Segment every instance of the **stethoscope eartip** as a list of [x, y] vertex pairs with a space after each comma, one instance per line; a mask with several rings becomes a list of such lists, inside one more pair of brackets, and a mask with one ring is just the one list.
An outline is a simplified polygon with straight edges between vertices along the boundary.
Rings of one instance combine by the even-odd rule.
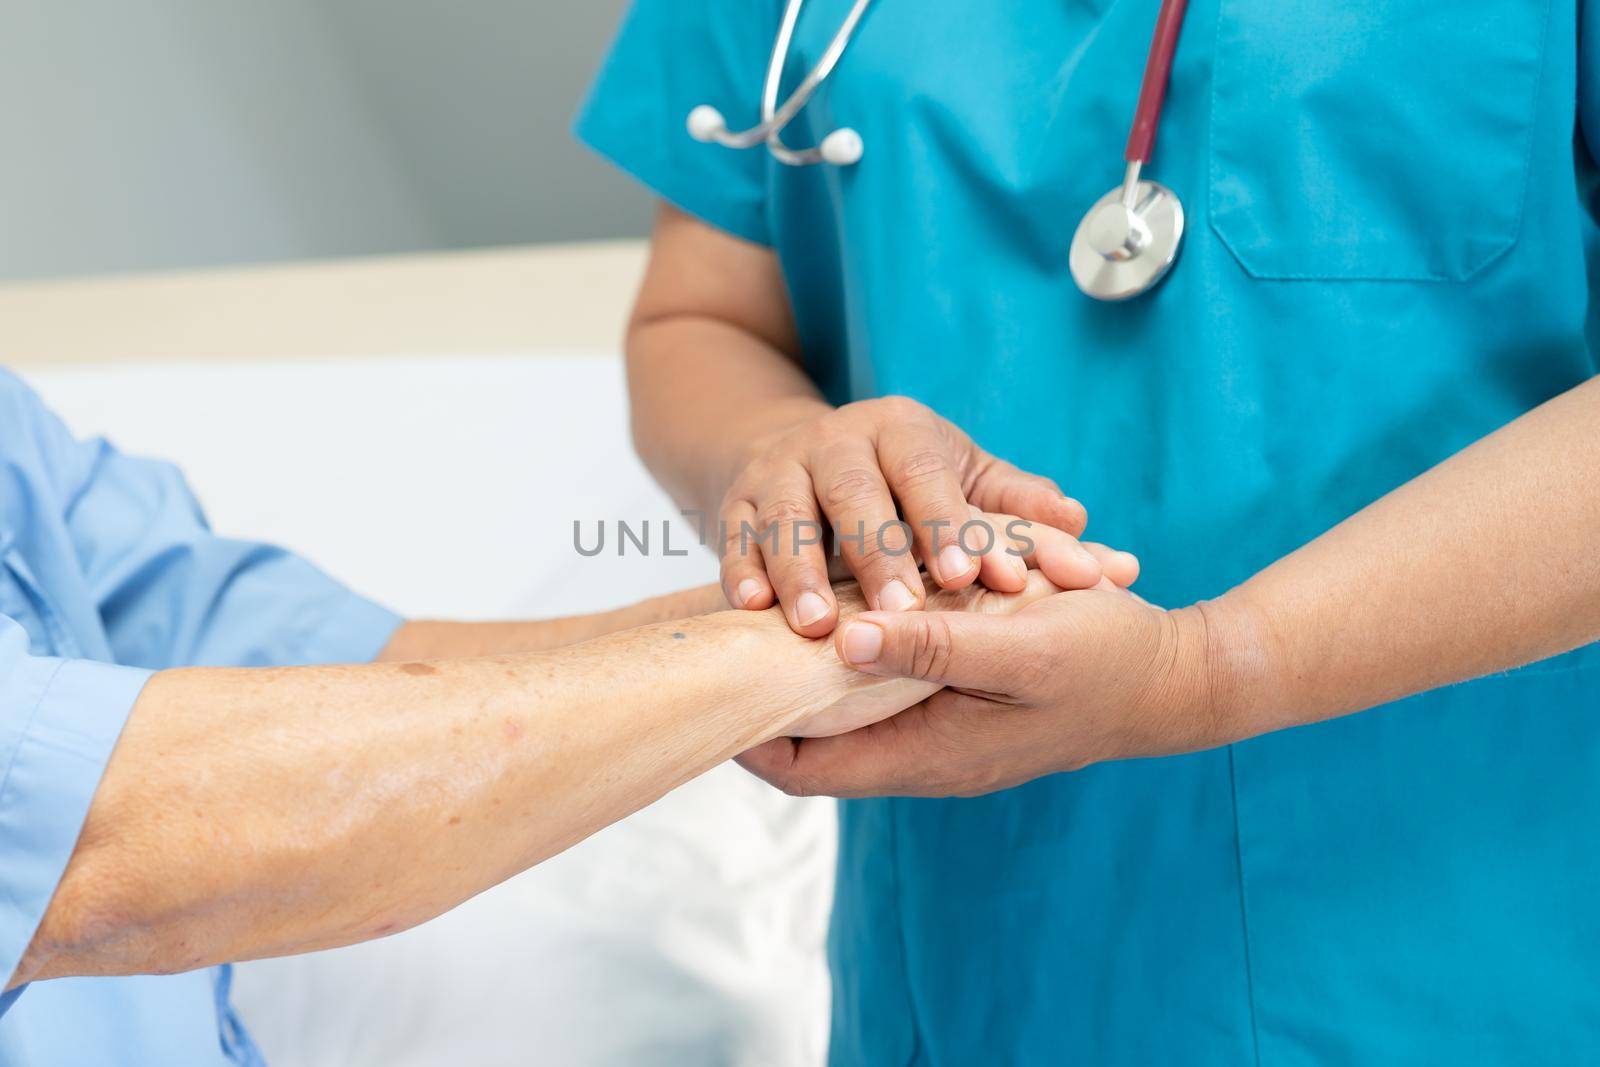
[[687, 128], [691, 137], [700, 142], [712, 142], [727, 129], [725, 118], [718, 109], [710, 105], [703, 104], [694, 108], [688, 115]]
[[825, 162], [837, 166], [848, 166], [856, 164], [862, 158], [864, 150], [863, 140], [856, 130], [846, 127], [834, 131], [826, 136], [820, 144], [820, 155]]

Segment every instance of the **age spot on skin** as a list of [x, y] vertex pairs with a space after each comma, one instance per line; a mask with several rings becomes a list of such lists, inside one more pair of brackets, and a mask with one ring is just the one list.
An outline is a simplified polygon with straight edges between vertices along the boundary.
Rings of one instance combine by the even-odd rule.
[[460, 816], [453, 816], [448, 820], [448, 824], [452, 826], [460, 824], [462, 820]]
[[415, 676], [424, 676], [437, 674], [437, 669], [425, 663], [407, 663], [400, 665], [399, 669], [404, 673]]

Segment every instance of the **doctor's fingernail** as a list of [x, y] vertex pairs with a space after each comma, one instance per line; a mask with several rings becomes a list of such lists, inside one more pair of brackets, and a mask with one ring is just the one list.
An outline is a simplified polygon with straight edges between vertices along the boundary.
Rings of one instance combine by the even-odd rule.
[[847, 623], [843, 639], [843, 648], [847, 662], [853, 665], [866, 665], [876, 661], [881, 652], [884, 634], [880, 627], [870, 622], [856, 620]]
[[880, 593], [877, 606], [879, 610], [899, 612], [909, 610], [915, 607], [917, 600], [904, 583], [898, 579], [893, 579], [886, 584]]
[[824, 618], [829, 613], [829, 607], [827, 603], [818, 593], [809, 591], [802, 594], [795, 603], [795, 616], [797, 623], [801, 626], [808, 626]]
[[746, 578], [739, 583], [736, 593], [740, 607], [747, 606], [761, 593], [761, 585], [756, 579]]
[[976, 564], [975, 560], [957, 545], [953, 544], [943, 549], [938, 556], [940, 577], [945, 582], [951, 582], [960, 579], [970, 572]]

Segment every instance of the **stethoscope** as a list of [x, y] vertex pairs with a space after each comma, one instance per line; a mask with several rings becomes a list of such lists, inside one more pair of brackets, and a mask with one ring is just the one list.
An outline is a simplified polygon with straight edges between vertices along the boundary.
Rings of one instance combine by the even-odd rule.
[[[1141, 170], [1149, 162], [1188, 0], [1162, 0], [1126, 152], [1123, 183], [1096, 202], [1081, 221], [1072, 240], [1068, 264], [1075, 282], [1084, 293], [1099, 300], [1122, 300], [1147, 292], [1162, 280], [1176, 259], [1184, 233], [1184, 211], [1178, 196], [1164, 185], [1141, 178]], [[694, 139], [741, 150], [764, 144], [777, 161], [794, 167], [824, 163], [844, 167], [861, 160], [865, 146], [859, 132], [846, 126], [830, 132], [814, 148], [794, 150], [783, 142], [782, 133], [826, 81], [853, 38], [872, 0], [856, 0], [816, 64], [780, 106], [777, 97], [803, 0], [789, 0], [771, 53], [762, 98], [759, 124], [740, 132], [730, 132], [722, 114], [711, 105], [699, 105], [688, 116], [688, 131]]]

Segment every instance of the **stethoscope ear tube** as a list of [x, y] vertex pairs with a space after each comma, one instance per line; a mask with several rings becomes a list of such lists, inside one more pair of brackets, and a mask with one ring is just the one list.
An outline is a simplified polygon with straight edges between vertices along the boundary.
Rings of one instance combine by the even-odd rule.
[[858, 132], [850, 128], [837, 129], [826, 135], [815, 149], [790, 149], [782, 140], [782, 132], [808, 103], [831, 74], [850, 43], [873, 0], [856, 0], [816, 64], [780, 106], [777, 99], [795, 30], [804, 0], [789, 0], [770, 56], [761, 99], [761, 122], [745, 131], [728, 131], [723, 115], [710, 105], [700, 104], [689, 114], [688, 129], [694, 139], [743, 150], [764, 143], [775, 158], [786, 165], [801, 166], [828, 163], [845, 167], [860, 161], [865, 147]]

